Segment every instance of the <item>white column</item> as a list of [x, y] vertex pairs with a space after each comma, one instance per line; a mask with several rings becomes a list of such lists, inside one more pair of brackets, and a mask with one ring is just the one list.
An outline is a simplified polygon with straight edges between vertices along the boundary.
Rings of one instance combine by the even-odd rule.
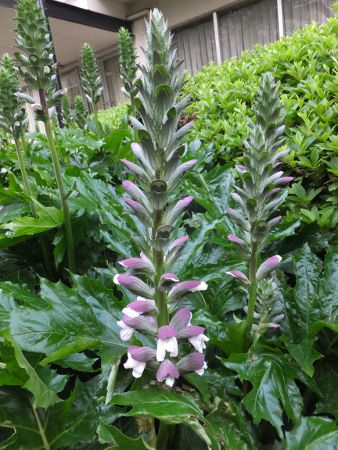
[[278, 26], [278, 34], [280, 40], [284, 35], [284, 24], [283, 9], [283, 5], [282, 0], [277, 0], [277, 8]]
[[142, 48], [145, 48], [146, 36], [146, 19], [149, 19], [149, 10], [145, 9], [126, 18], [132, 22], [132, 33], [134, 36], [134, 46], [138, 64], [142, 64], [144, 61], [144, 56]]
[[222, 63], [221, 46], [219, 28], [219, 23], [218, 16], [217, 12], [213, 12], [213, 23], [215, 39], [216, 53], [216, 62], [219, 66]]

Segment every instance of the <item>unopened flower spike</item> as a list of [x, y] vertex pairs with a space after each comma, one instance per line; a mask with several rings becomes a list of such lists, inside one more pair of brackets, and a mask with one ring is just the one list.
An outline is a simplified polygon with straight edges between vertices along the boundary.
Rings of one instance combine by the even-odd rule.
[[37, 0], [18, 0], [16, 6], [16, 29], [17, 33], [16, 42], [16, 46], [18, 50], [15, 55], [21, 75], [26, 84], [32, 89], [36, 89], [39, 94], [39, 103], [34, 104], [34, 99], [25, 93], [18, 93], [19, 97], [32, 104], [34, 108], [36, 119], [44, 123], [45, 130], [59, 192], [60, 202], [63, 211], [68, 260], [70, 272], [76, 273], [75, 251], [70, 212], [68, 202], [68, 197], [59, 156], [56, 146], [53, 125], [49, 113], [50, 99], [54, 104], [64, 94], [63, 90], [54, 92], [55, 79], [57, 66], [54, 62], [54, 57], [53, 44], [51, 40], [46, 20]]
[[294, 179], [285, 175], [280, 166], [280, 161], [289, 151], [279, 149], [285, 144], [283, 118], [283, 111], [278, 92], [278, 87], [271, 74], [267, 73], [263, 76], [262, 85], [258, 93], [255, 108], [255, 122], [251, 122], [249, 138], [245, 145], [243, 164], [235, 166], [240, 180], [234, 187], [232, 197], [237, 205], [237, 209], [228, 208], [226, 212], [236, 227], [237, 232], [228, 236], [229, 241], [238, 247], [241, 253], [248, 262], [246, 271], [231, 270], [226, 273], [235, 278], [246, 287], [248, 294], [248, 304], [245, 310], [247, 314], [247, 323], [246, 327], [248, 342], [250, 342], [253, 323], [256, 314], [255, 307], [260, 283], [269, 276], [282, 259], [280, 255], [275, 255], [261, 262], [261, 251], [272, 229], [282, 218], [277, 210], [288, 194], [284, 187]]
[[129, 98], [131, 105], [131, 112], [134, 116], [135, 112], [135, 98], [137, 94], [137, 89], [135, 84], [137, 71], [136, 58], [134, 47], [133, 40], [131, 33], [125, 28], [121, 27], [118, 34], [119, 60], [120, 72], [123, 83], [123, 90], [125, 94]]
[[101, 126], [98, 117], [98, 104], [102, 96], [103, 86], [99, 68], [97, 62], [94, 51], [88, 43], [84, 43], [82, 47], [80, 74], [80, 80], [82, 89], [89, 104], [91, 112], [94, 114], [97, 135], [101, 138]]
[[208, 338], [203, 327], [191, 324], [193, 320], [191, 312], [186, 308], [180, 308], [180, 304], [190, 293], [207, 290], [207, 284], [199, 280], [182, 280], [172, 271], [173, 264], [177, 262], [188, 240], [188, 236], [172, 236], [173, 229], [177, 230], [182, 217], [193, 200], [189, 195], [173, 201], [175, 190], [184, 172], [192, 168], [197, 160], [182, 163], [180, 150], [185, 135], [192, 124], [178, 131], [178, 122], [183, 109], [189, 99], [180, 100], [180, 91], [183, 85], [183, 79], [173, 46], [173, 39], [161, 13], [156, 9], [151, 12], [151, 18], [147, 28], [147, 43], [145, 53], [145, 63], [141, 70], [142, 76], [137, 82], [138, 93], [136, 99], [137, 118], [131, 118], [134, 128], [139, 131], [140, 142], [132, 144], [132, 149], [136, 162], [122, 161], [133, 174], [133, 181], [125, 180], [122, 184], [127, 196], [124, 200], [127, 212], [135, 216], [144, 225], [138, 230], [146, 244], [144, 248], [140, 248], [139, 254], [120, 261], [119, 265], [125, 269], [127, 273], [115, 275], [114, 282], [138, 297], [123, 309], [123, 316], [118, 323], [122, 340], [129, 341], [135, 333], [148, 334], [154, 342], [154, 348], [129, 346], [128, 359], [124, 367], [132, 369], [134, 377], [140, 377], [146, 368], [155, 369], [154, 376], [158, 382], [165, 382], [170, 388], [177, 381], [182, 373], [195, 372], [202, 375], [206, 367], [204, 352]]

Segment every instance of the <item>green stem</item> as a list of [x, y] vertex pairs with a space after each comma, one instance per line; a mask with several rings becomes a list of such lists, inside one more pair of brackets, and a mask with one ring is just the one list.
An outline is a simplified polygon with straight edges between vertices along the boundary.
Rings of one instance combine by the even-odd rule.
[[67, 246], [67, 252], [70, 272], [76, 273], [76, 269], [74, 245], [69, 207], [65, 188], [59, 159], [56, 147], [50, 119], [49, 120], [45, 91], [41, 88], [39, 91], [42, 108], [45, 116], [45, 128], [49, 147], [53, 164], [56, 179], [59, 191], [61, 203], [64, 215], [64, 223]]
[[156, 450], [167, 450], [168, 446], [169, 434], [169, 425], [161, 421], [160, 423], [159, 430], [157, 435]]
[[[25, 162], [20, 140], [17, 136], [14, 138], [16, 149], [16, 151], [19, 163], [21, 173], [24, 186], [25, 193], [30, 199], [30, 207], [33, 217], [38, 218], [36, 206], [33, 200], [33, 195], [29, 181], [26, 169]], [[39, 240], [46, 270], [50, 277], [54, 279], [54, 275], [49, 253], [47, 239], [46, 241], [45, 236], [40, 236]], [[23, 136], [21, 139], [23, 147], [25, 148], [25, 142]]]
[[256, 302], [257, 292], [257, 282], [256, 278], [257, 264], [258, 251], [257, 250], [257, 243], [252, 241], [251, 248], [251, 254], [249, 264], [249, 285], [248, 306], [248, 310], [246, 326], [246, 336], [248, 345], [251, 341], [251, 334], [254, 316], [254, 311]]
[[153, 249], [153, 261], [155, 269], [154, 281], [155, 297], [156, 305], [159, 311], [158, 318], [158, 324], [161, 328], [161, 326], [168, 325], [169, 321], [166, 292], [162, 286], [161, 288], [161, 278], [164, 272], [164, 259], [163, 250], [156, 247], [155, 240], [156, 232], [162, 221], [162, 210], [157, 210], [154, 212], [152, 233]]
[[44, 429], [42, 426], [38, 413], [36, 409], [32, 403], [32, 407], [33, 411], [38, 427], [45, 450], [51, 450], [50, 446], [46, 437]]
[[101, 132], [100, 122], [98, 116], [98, 111], [96, 105], [93, 104], [93, 112], [96, 126], [96, 130], [97, 136], [99, 139], [102, 137]]

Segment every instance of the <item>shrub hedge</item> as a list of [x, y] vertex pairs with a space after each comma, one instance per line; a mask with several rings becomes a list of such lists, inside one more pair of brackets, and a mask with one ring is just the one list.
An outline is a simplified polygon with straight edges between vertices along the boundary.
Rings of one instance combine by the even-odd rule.
[[243, 141], [247, 137], [248, 123], [252, 114], [253, 103], [263, 72], [271, 71], [280, 83], [280, 91], [286, 114], [287, 144], [291, 151], [285, 161], [288, 167], [288, 174], [296, 177], [288, 200], [289, 214], [299, 217], [306, 223], [317, 223], [320, 227], [335, 226], [338, 222], [338, 144], [337, 128], [338, 110], [337, 100], [338, 92], [338, 17], [336, 16], [323, 25], [312, 24], [281, 40], [265, 46], [257, 45], [254, 50], [243, 52], [240, 58], [235, 57], [218, 66], [213, 63], [203, 69], [193, 77], [189, 78], [185, 88], [185, 93], [191, 93], [193, 102], [186, 113], [196, 117], [195, 127], [190, 135], [190, 140], [199, 139], [204, 149], [214, 155], [213, 164], [220, 162], [234, 162], [242, 155]]

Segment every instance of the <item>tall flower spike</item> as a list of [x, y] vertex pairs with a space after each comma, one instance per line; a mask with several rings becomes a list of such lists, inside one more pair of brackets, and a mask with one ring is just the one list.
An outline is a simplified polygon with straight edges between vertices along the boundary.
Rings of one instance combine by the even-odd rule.
[[[18, 63], [20, 72], [25, 82], [33, 89], [37, 89], [39, 93], [40, 103], [37, 107], [36, 112], [37, 119], [43, 121], [45, 125], [45, 129], [57, 184], [61, 203], [64, 215], [64, 224], [67, 247], [67, 252], [70, 272], [76, 273], [76, 269], [74, 243], [68, 200], [68, 196], [64, 182], [61, 165], [58, 152], [56, 146], [52, 123], [50, 119], [49, 114], [47, 98], [55, 82], [56, 72], [56, 65], [53, 61], [53, 46], [50, 36], [46, 20], [40, 7], [37, 0], [18, 0], [17, 4], [16, 27], [17, 34], [16, 43], [19, 50], [15, 55]], [[63, 94], [62, 90], [52, 94], [53, 101], [57, 101], [59, 97]], [[34, 99], [25, 94], [19, 95], [30, 103], [34, 103]]]
[[136, 75], [137, 70], [136, 61], [136, 57], [132, 37], [130, 33], [127, 29], [123, 27], [119, 29], [118, 37], [119, 57], [119, 62], [121, 78], [123, 82], [124, 87], [123, 91], [130, 100], [131, 104], [131, 108], [132, 114], [135, 114], [135, 99], [137, 92], [135, 85]]
[[285, 128], [283, 124], [283, 111], [278, 92], [278, 87], [271, 74], [267, 73], [263, 76], [262, 85], [258, 93], [255, 108], [256, 121], [250, 123], [250, 133], [249, 138], [245, 145], [243, 164], [236, 167], [240, 180], [240, 184], [234, 186], [235, 192], [231, 195], [238, 206], [238, 211], [230, 208], [226, 211], [237, 227], [237, 235], [229, 235], [228, 239], [238, 247], [242, 253], [249, 256], [247, 274], [233, 269], [227, 273], [236, 278], [247, 286], [248, 292], [247, 325], [247, 335], [249, 341], [254, 317], [258, 283], [264, 278], [278, 265], [282, 258], [278, 255], [269, 258], [258, 267], [261, 250], [271, 230], [282, 218], [275, 214], [279, 206], [285, 199], [287, 194], [283, 187], [292, 181], [292, 177], [285, 176], [280, 168], [280, 159], [287, 154], [287, 150], [278, 151], [285, 141], [283, 134]]
[[103, 89], [102, 81], [95, 54], [92, 48], [88, 43], [84, 43], [82, 49], [80, 73], [80, 77], [81, 85], [83, 91], [89, 103], [91, 109], [94, 114], [95, 121], [96, 125], [96, 132], [99, 138], [101, 134], [101, 129], [98, 117], [98, 104], [101, 98]]
[[[202, 371], [204, 364], [203, 350], [208, 339], [204, 334], [204, 328], [190, 325], [191, 314], [189, 310], [183, 308], [170, 319], [169, 314], [184, 297], [196, 291], [203, 291], [208, 287], [202, 280], [181, 281], [171, 269], [174, 262], [178, 260], [188, 238], [184, 236], [171, 238], [172, 231], [178, 229], [182, 215], [193, 199], [189, 197], [175, 199], [174, 190], [182, 178], [182, 174], [195, 164], [196, 160], [181, 164], [181, 156], [183, 145], [183, 138], [192, 124], [177, 130], [178, 120], [189, 99], [180, 100], [180, 91], [183, 85], [183, 77], [173, 44], [173, 39], [161, 13], [156, 9], [151, 12], [151, 18], [147, 26], [147, 43], [145, 53], [145, 63], [140, 69], [142, 76], [135, 83], [138, 90], [135, 103], [138, 119], [131, 116], [131, 121], [141, 142], [132, 144], [132, 150], [136, 159], [136, 164], [123, 159], [123, 162], [134, 174], [133, 182], [127, 180], [123, 182], [123, 187], [129, 197], [124, 199], [129, 213], [135, 215], [143, 227], [138, 226], [138, 232], [146, 245], [140, 249], [140, 257], [134, 257], [123, 260], [119, 263], [128, 270], [130, 274], [117, 274], [114, 280], [132, 293], [146, 298], [132, 302], [123, 310], [125, 314], [119, 323], [122, 340], [129, 340], [135, 331], [156, 336], [156, 361], [149, 365], [150, 368], [160, 362], [156, 377], [159, 382], [165, 381], [169, 387], [179, 378], [179, 371], [176, 366], [176, 360], [184, 358], [187, 345], [197, 349], [199, 356], [193, 358], [198, 360], [198, 364], [183, 364], [183, 370]], [[130, 360], [126, 367], [137, 368], [137, 375], [145, 369], [144, 361], [135, 362]], [[183, 339], [186, 345], [179, 345]]]
[[9, 133], [15, 138], [22, 136], [26, 129], [28, 120], [27, 119], [23, 100], [15, 95], [19, 91], [18, 73], [9, 55], [8, 54], [4, 54], [1, 60], [0, 71], [0, 128], [2, 128]]
[[81, 63], [80, 73], [81, 75], [81, 86], [84, 92], [89, 103], [94, 107], [97, 105], [100, 100], [103, 88], [102, 83], [101, 76], [99, 70], [94, 52], [92, 48], [88, 43], [84, 43], [82, 48]]
[[[26, 169], [25, 157], [23, 149], [25, 144], [25, 139], [24, 135], [27, 128], [27, 119], [23, 99], [16, 95], [19, 89], [18, 73], [11, 59], [8, 54], [4, 54], [1, 61], [0, 70], [0, 127], [7, 131], [12, 137], [14, 141], [25, 192], [28, 198], [33, 199], [33, 194]], [[40, 241], [45, 267], [49, 274], [53, 273], [49, 257], [48, 245], [44, 236], [40, 236]], [[35, 204], [31, 199], [30, 204], [32, 214], [36, 219], [38, 216]]]
[[38, 89], [42, 88], [47, 89], [52, 83], [55, 77], [56, 71], [56, 65], [53, 61], [53, 44], [51, 40], [43, 13], [36, 0], [18, 0], [17, 4], [16, 31], [17, 33], [16, 42], [19, 52], [15, 54], [21, 75], [25, 82], [33, 88]]

